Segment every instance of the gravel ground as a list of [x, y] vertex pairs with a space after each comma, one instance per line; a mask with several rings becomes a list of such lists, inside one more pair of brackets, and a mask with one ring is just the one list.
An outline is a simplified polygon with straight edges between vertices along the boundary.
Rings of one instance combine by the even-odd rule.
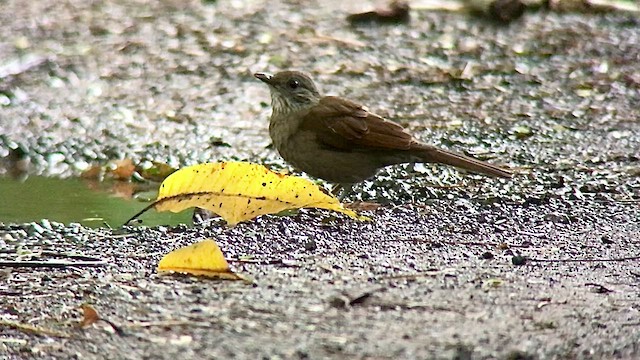
[[[369, 214], [374, 221], [359, 222], [326, 212], [304, 210], [289, 217], [266, 216], [230, 229], [215, 221], [207, 226], [99, 229], [41, 221], [27, 224], [0, 224], [0, 260], [67, 258], [74, 253], [107, 261], [98, 267], [34, 268], [3, 268], [0, 273], [0, 358], [253, 358], [588, 359], [640, 357], [640, 20], [628, 15], [531, 12], [507, 27], [459, 14], [413, 10], [410, 25], [349, 27], [344, 15], [370, 7], [371, 3], [240, 1], [100, 1], [32, 2], [2, 1], [0, 52], [0, 173], [11, 174], [18, 168], [32, 175], [74, 177], [91, 165], [122, 158], [163, 162], [177, 167], [199, 162], [236, 159], [263, 163], [276, 169], [288, 167], [269, 146], [266, 122], [270, 112], [268, 89], [252, 77], [252, 72], [299, 68], [311, 73], [324, 92], [346, 96], [407, 127], [422, 140], [513, 167], [519, 173], [513, 180], [487, 179], [446, 168], [424, 165], [394, 167], [356, 188], [351, 200], [374, 201], [385, 205]], [[207, 237], [215, 238], [229, 258], [254, 260], [232, 262], [236, 270], [254, 279], [256, 284], [157, 275], [154, 268], [162, 254]], [[78, 305], [87, 302], [122, 330], [121, 335], [103, 322], [80, 331]], [[59, 331], [50, 335], [9, 326], [9, 321]], [[523, 266], [512, 264], [522, 256], [529, 258]]]

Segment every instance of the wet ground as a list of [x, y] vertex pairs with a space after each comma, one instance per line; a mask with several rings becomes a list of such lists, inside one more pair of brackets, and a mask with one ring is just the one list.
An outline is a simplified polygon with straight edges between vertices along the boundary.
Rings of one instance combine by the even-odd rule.
[[[0, 197], [5, 204], [11, 204], [0, 208], [0, 219], [5, 223], [20, 223], [43, 219], [56, 222], [67, 223], [76, 223], [93, 228], [109, 226], [118, 227], [122, 225], [144, 206], [142, 201], [148, 202], [156, 198], [158, 183], [137, 184], [129, 182], [113, 181], [102, 181], [73, 178], [62, 179], [55, 177], [33, 176], [26, 176], [25, 179], [0, 178]], [[141, 219], [146, 226], [163, 225], [175, 225], [191, 222], [192, 214], [185, 212], [176, 214], [169, 212], [147, 212]]]
[[[9, 358], [53, 357], [116, 358], [403, 358], [636, 358], [640, 348], [640, 21], [626, 14], [527, 13], [522, 20], [505, 27], [461, 14], [413, 11], [410, 25], [349, 27], [343, 15], [364, 9], [365, 4], [242, 1], [220, 2], [97, 2], [72, 0], [62, 3], [6, 1], [0, 17], [0, 83], [0, 153], [4, 175], [72, 177], [93, 165], [128, 157], [136, 163], [159, 161], [178, 167], [198, 162], [237, 159], [264, 163], [276, 169], [288, 167], [269, 146], [267, 130], [269, 92], [251, 73], [293, 68], [310, 72], [324, 91], [366, 103], [371, 110], [402, 123], [424, 141], [513, 167], [519, 174], [512, 180], [488, 179], [430, 165], [396, 167], [361, 185], [350, 199], [384, 203], [366, 224], [324, 212], [306, 210], [289, 217], [266, 216], [230, 229], [215, 221], [207, 226], [97, 228], [45, 220], [23, 223], [0, 218], [1, 261], [93, 258], [108, 262], [98, 267], [34, 268], [2, 268], [0, 354]], [[256, 285], [156, 275], [155, 267], [162, 254], [205, 237], [214, 237], [239, 271], [255, 279]], [[124, 336], [101, 324], [81, 331], [73, 326], [80, 319], [78, 305], [90, 302], [100, 314], [122, 328]], [[58, 336], [28, 333], [6, 325], [9, 321], [55, 330]], [[63, 185], [45, 185], [67, 198]], [[520, 255], [530, 258], [524, 265], [514, 265]]]

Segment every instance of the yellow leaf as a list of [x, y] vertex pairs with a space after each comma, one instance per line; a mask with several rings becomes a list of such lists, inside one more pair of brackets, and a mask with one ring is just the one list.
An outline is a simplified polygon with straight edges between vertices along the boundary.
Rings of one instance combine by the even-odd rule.
[[175, 250], [166, 255], [160, 260], [157, 271], [162, 272], [166, 272], [170, 271], [195, 275], [198, 275], [228, 279], [241, 279], [231, 271], [225, 258], [222, 252], [215, 241], [211, 239], [207, 239], [195, 244]]
[[[351, 210], [345, 209], [338, 199], [325, 193], [317, 186], [307, 179], [274, 172], [260, 165], [243, 162], [222, 162], [199, 164], [181, 169], [172, 174], [162, 183], [156, 202], [150, 206], [159, 211], [179, 212], [190, 207], [204, 208], [224, 218], [230, 226], [262, 215], [276, 213], [289, 209], [312, 207], [337, 211], [358, 219], [364, 219]], [[137, 214], [134, 219], [146, 209]]]

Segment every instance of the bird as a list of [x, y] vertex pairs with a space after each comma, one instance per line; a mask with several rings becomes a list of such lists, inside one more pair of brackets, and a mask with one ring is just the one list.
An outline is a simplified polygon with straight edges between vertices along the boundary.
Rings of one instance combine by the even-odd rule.
[[309, 175], [340, 185], [336, 188], [349, 191], [353, 185], [373, 177], [379, 169], [392, 165], [407, 163], [436, 163], [449, 165], [473, 172], [495, 177], [511, 178], [514, 174], [509, 170], [493, 164], [424, 143], [418, 140], [398, 124], [369, 111], [365, 106], [341, 97], [333, 96], [322, 96], [310, 76], [300, 71], [282, 71], [273, 75], [261, 72], [255, 73], [255, 77], [268, 85], [270, 90], [272, 111], [269, 124], [269, 134], [275, 147], [282, 158], [295, 168]]

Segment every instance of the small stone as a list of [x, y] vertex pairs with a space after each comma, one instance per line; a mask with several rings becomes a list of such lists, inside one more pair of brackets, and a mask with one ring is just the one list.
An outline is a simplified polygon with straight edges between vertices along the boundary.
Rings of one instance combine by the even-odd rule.
[[532, 355], [525, 352], [520, 351], [516, 350], [509, 353], [505, 358], [507, 360], [532, 360], [536, 357]]
[[488, 251], [486, 252], [484, 252], [481, 256], [482, 259], [487, 259], [485, 260], [493, 259], [494, 257], [493, 253], [492, 253]]
[[28, 229], [27, 230], [28, 235], [34, 235], [43, 233], [46, 231], [43, 227], [36, 223], [31, 223]]
[[518, 266], [525, 265], [527, 261], [527, 258], [524, 256], [513, 256], [512, 259], [512, 264]]
[[30, 47], [32, 45], [31, 44], [28, 38], [24, 36], [20, 36], [14, 40], [14, 47], [19, 50], [24, 50]]
[[3, 234], [2, 239], [4, 242], [12, 242], [17, 240], [11, 235], [12, 234], [7, 233], [5, 234]]
[[11, 98], [10, 98], [4, 94], [0, 94], [0, 106], [7, 106], [11, 105]]
[[349, 298], [343, 295], [336, 295], [331, 297], [328, 300], [329, 305], [336, 308], [345, 308], [349, 306]]
[[48, 230], [51, 231], [52, 229], [51, 223], [46, 219], [42, 219], [41, 222], [41, 224], [43, 228]]
[[52, 228], [61, 229], [65, 228], [65, 225], [62, 223], [53, 221], [49, 223]]
[[317, 249], [317, 245], [315, 241], [313, 240], [309, 240], [303, 244], [305, 250], [309, 251], [313, 251]]
[[602, 243], [605, 244], [609, 245], [610, 244], [614, 244], [614, 241], [610, 239], [611, 238], [607, 235], [603, 235], [601, 238]]

